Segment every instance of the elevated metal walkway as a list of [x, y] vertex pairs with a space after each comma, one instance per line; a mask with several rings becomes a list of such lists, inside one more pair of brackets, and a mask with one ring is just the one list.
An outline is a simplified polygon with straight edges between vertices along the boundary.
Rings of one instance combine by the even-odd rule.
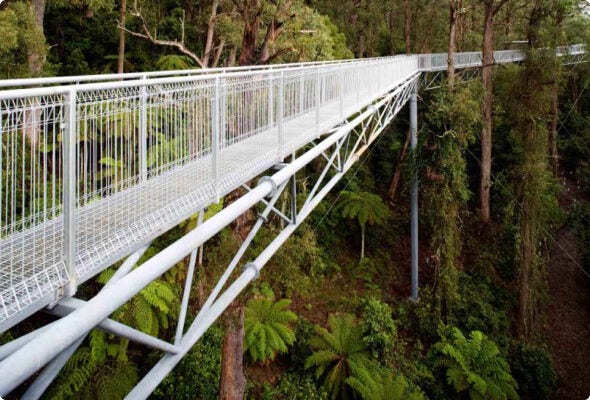
[[[64, 350], [160, 274], [190, 253], [248, 208], [262, 200], [269, 212], [279, 212], [272, 206], [293, 175], [314, 158], [323, 155], [330, 163], [300, 210], [295, 200], [286, 231], [295, 228], [375, 139], [415, 93], [419, 74], [445, 70], [447, 54], [432, 54], [361, 60], [227, 69], [128, 74], [121, 76], [66, 77], [0, 81], [0, 87], [18, 88], [0, 92], [0, 333], [42, 308], [73, 296], [79, 285], [126, 256], [139, 254], [152, 240], [209, 205], [279, 164], [285, 167], [216, 217], [140, 268], [128, 274], [71, 315], [53, 324], [54, 349], [33, 348], [44, 340], [32, 335], [29, 353], [35, 360], [11, 371], [6, 361], [0, 364], [0, 394], [4, 394], [33, 372]], [[236, 265], [231, 266], [210, 300], [211, 312], [202, 314], [200, 323], [220, 314], [227, 299], [217, 296]], [[456, 69], [481, 67], [481, 53], [457, 53]], [[496, 52], [496, 63], [521, 62], [525, 55], [518, 51]], [[585, 53], [582, 45], [558, 49], [558, 54], [575, 62]], [[193, 336], [179, 332], [179, 355], [197, 339], [204, 323]], [[251, 280], [273, 253], [269, 251], [251, 265]], [[328, 183], [322, 182], [332, 167], [335, 174]], [[172, 351], [165, 359], [169, 366], [176, 362]], [[283, 164], [287, 156], [299, 153], [289, 165]]]

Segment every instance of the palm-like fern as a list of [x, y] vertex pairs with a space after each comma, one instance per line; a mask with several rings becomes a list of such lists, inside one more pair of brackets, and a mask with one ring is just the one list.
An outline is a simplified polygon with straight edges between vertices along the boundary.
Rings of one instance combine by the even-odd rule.
[[[174, 318], [178, 305], [178, 297], [171, 284], [162, 279], [158, 279], [147, 286], [135, 297], [115, 312], [113, 318], [128, 325], [136, 326], [140, 330], [153, 336], [157, 336], [162, 328], [167, 330], [170, 318]], [[109, 268], [101, 273], [96, 280], [100, 283], [106, 283], [113, 276], [115, 269]]]
[[382, 224], [386, 218], [389, 211], [387, 207], [383, 202], [380, 197], [374, 194], [366, 192], [362, 192], [342, 191], [342, 199], [339, 204], [343, 218], [356, 219], [361, 227], [361, 261], [364, 257], [365, 251], [365, 229], [367, 224], [371, 225]]
[[366, 369], [361, 369], [354, 371], [355, 375], [346, 379], [346, 383], [356, 391], [360, 395], [363, 400], [424, 400], [424, 396], [420, 391], [412, 390], [404, 376], [400, 375], [394, 377], [390, 374], [383, 374], [375, 373]]
[[116, 343], [108, 343], [107, 334], [98, 330], [93, 330], [90, 334], [89, 346], [78, 349], [68, 361], [58, 378], [50, 390], [48, 398], [55, 399], [84, 399], [93, 398], [102, 400], [119, 399], [124, 397], [135, 385], [138, 379], [136, 367], [126, 359], [127, 340]]
[[350, 387], [346, 381], [358, 371], [369, 370], [373, 364], [366, 351], [363, 339], [363, 327], [356, 322], [354, 315], [346, 314], [341, 316], [330, 315], [328, 319], [329, 331], [316, 325], [316, 336], [310, 340], [310, 344], [316, 351], [305, 360], [305, 368], [316, 368], [316, 378], [324, 377], [324, 386], [331, 398], [335, 399], [339, 396], [346, 398], [350, 397]]
[[293, 344], [295, 340], [295, 333], [290, 325], [297, 320], [297, 315], [288, 310], [292, 300], [286, 299], [275, 301], [274, 293], [266, 291], [265, 297], [252, 299], [247, 302], [245, 310], [244, 327], [245, 325], [244, 349], [254, 361], [261, 362], [265, 362], [269, 360], [274, 360], [277, 354], [287, 352], [289, 346]]
[[446, 368], [447, 381], [459, 392], [468, 391], [471, 399], [486, 399], [497, 400], [518, 399], [516, 382], [510, 373], [509, 365], [501, 356], [499, 350], [494, 342], [486, 338], [484, 334], [478, 331], [473, 331], [467, 339], [459, 329], [453, 327], [450, 340], [445, 337], [435, 345], [434, 349], [440, 357], [439, 364]]

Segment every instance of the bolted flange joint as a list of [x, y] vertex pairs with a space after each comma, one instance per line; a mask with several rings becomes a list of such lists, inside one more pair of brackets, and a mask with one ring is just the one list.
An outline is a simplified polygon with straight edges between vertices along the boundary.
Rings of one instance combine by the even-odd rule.
[[274, 180], [270, 177], [268, 176], [264, 176], [259, 180], [259, 184], [264, 182], [268, 182], [272, 185], [272, 189], [271, 192], [265, 197], [269, 198], [273, 197], [276, 193], [278, 189], [278, 187]]
[[254, 280], [258, 279], [260, 275], [260, 271], [259, 267], [255, 264], [251, 262], [249, 262], [244, 266], [243, 271], [247, 271], [248, 269], [252, 269], [255, 273]]

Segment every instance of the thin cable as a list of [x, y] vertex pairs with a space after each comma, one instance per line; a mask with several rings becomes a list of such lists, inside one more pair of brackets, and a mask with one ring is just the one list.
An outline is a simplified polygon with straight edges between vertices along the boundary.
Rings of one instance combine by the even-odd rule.
[[[367, 162], [371, 155], [385, 135], [380, 135], [373, 145], [369, 150], [369, 151], [362, 161], [359, 161], [358, 165], [355, 170], [351, 177], [348, 181], [344, 188], [339, 192], [337, 197], [333, 201], [320, 220], [313, 228], [314, 234], [318, 227], [336, 204], [342, 195], [343, 192], [346, 191], [352, 180], [358, 173], [363, 165]], [[418, 133], [422, 132], [422, 128]]]
[[[538, 221], [537, 226], [559, 247], [562, 251], [577, 267], [577, 268], [581, 270], [584, 275], [590, 279], [590, 273], [589, 273], [570, 255], [568, 251], [561, 246], [558, 242]], [[482, 162], [470, 149], [466, 148], [467, 152], [469, 152], [473, 158], [477, 161], [481, 168]], [[491, 177], [496, 185], [497, 184], [502, 188], [507, 190], [506, 186], [502, 185], [496, 178], [492, 173]], [[516, 197], [512, 197], [512, 200], [516, 201]]]

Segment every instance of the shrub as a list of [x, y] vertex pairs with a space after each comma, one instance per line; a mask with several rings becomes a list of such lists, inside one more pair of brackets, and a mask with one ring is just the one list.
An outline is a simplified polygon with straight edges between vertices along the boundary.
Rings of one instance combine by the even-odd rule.
[[522, 343], [518, 343], [512, 349], [510, 358], [510, 362], [513, 374], [519, 386], [522, 395], [526, 395], [530, 398], [539, 400], [548, 399], [555, 389], [557, 381], [553, 368], [551, 357], [547, 350]]

